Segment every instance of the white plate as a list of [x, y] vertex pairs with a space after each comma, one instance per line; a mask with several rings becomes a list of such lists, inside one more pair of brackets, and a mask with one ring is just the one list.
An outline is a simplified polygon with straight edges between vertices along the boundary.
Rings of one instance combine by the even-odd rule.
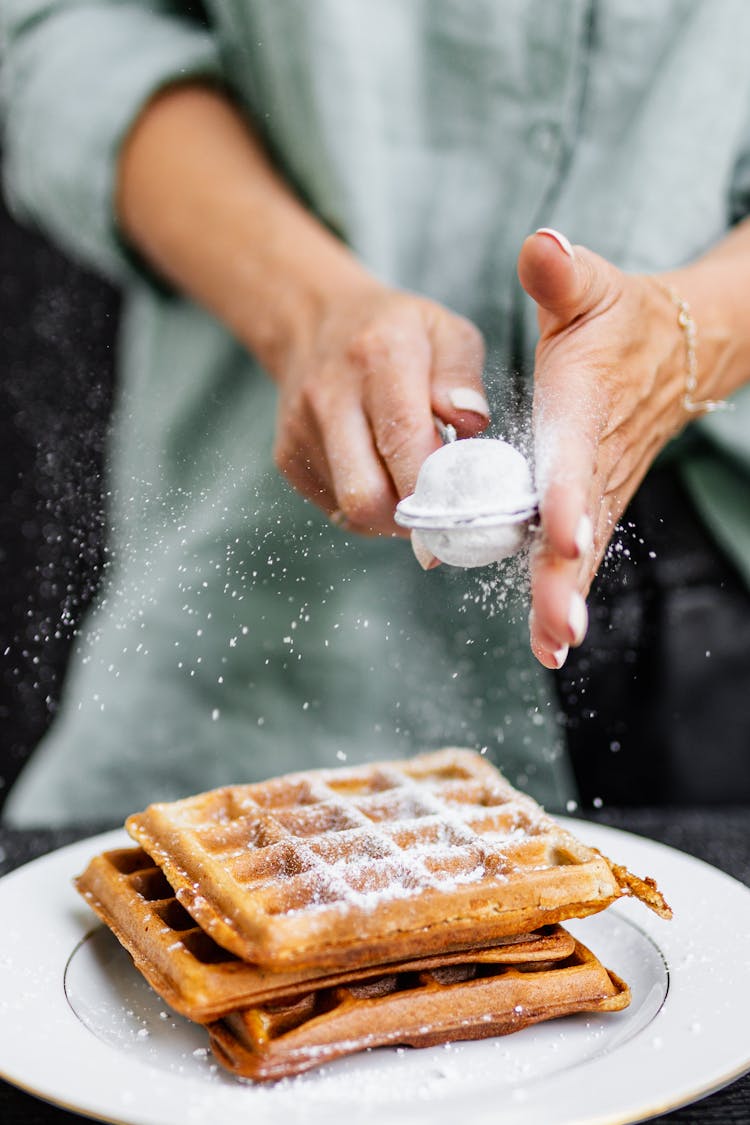
[[41, 858], [0, 880], [0, 1075], [44, 1099], [99, 1119], [134, 1125], [187, 1125], [213, 1121], [226, 1125], [400, 1125], [451, 1125], [463, 1116], [475, 1125], [626, 1125], [689, 1102], [750, 1070], [750, 1039], [745, 1018], [750, 1006], [750, 891], [716, 869], [674, 850], [613, 829], [570, 821], [573, 832], [638, 873], [654, 875], [676, 913], [673, 922], [662, 922], [638, 903], [624, 900], [602, 914], [567, 925], [632, 986], [633, 1002], [625, 1012], [598, 1017], [579, 1016], [532, 1027], [509, 1037], [422, 1050], [382, 1049], [331, 1064], [324, 1069], [267, 1088], [237, 1081], [214, 1065], [203, 1030], [170, 1013], [142, 980], [109, 932], [99, 926], [70, 883], [92, 855], [128, 839], [119, 831], [84, 841]]

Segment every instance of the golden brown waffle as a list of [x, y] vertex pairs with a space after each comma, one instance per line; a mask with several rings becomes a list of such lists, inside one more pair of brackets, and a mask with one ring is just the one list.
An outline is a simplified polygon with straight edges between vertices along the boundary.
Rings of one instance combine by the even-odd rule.
[[493, 948], [428, 957], [404, 963], [321, 975], [320, 970], [275, 973], [237, 959], [203, 932], [178, 902], [163, 873], [140, 847], [109, 851], [93, 858], [75, 885], [99, 917], [113, 931], [156, 992], [177, 1011], [198, 1023], [214, 1020], [238, 1008], [259, 1004], [281, 996], [288, 1000], [310, 989], [358, 981], [387, 971], [414, 972], [465, 961], [469, 955], [475, 963], [548, 963], [569, 957], [575, 945], [572, 937], [556, 925], [534, 934], [516, 936]]
[[235, 1074], [257, 1080], [274, 1080], [297, 1074], [367, 1048], [400, 1044], [422, 1047], [453, 1041], [503, 1035], [540, 1021], [578, 1012], [617, 1011], [627, 1006], [631, 998], [627, 985], [610, 972], [579, 942], [571, 956], [562, 963], [516, 966], [464, 964], [430, 971], [389, 974], [365, 983], [320, 990], [288, 1004], [276, 1003], [239, 1012], [209, 1026], [212, 1047], [218, 1060]]
[[497, 942], [500, 938], [601, 910], [623, 894], [634, 894], [667, 917], [670, 911], [652, 882], [629, 875], [557, 825], [533, 800], [514, 790], [485, 758], [466, 750], [443, 750], [404, 761], [295, 774], [261, 783], [228, 787], [169, 804], [156, 804], [127, 820], [126, 828], [164, 871], [181, 904], [215, 941], [241, 958], [276, 970], [317, 966], [341, 970]]

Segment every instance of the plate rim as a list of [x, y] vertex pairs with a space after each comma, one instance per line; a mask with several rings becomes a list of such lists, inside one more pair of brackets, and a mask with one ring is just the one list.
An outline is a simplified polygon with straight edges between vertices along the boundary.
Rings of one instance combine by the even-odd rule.
[[[697, 857], [639, 834], [596, 822], [561, 816], [556, 820], [593, 846], [617, 854], [617, 860], [637, 869], [640, 860], [628, 859], [627, 851], [646, 853], [650, 875], [653, 868], [673, 864], [679, 869], [693, 870], [717, 892], [722, 887], [739, 900], [750, 916], [750, 888], [732, 876]], [[750, 1044], [744, 1056], [727, 1069], [654, 1100], [653, 1093], [641, 1106], [584, 1116], [579, 1111], [574, 1119], [578, 1125], [627, 1125], [667, 1112], [696, 1101], [727, 1086], [750, 1070]], [[0, 903], [11, 887], [67, 869], [68, 883], [88, 854], [130, 842], [124, 829], [118, 828], [73, 842], [21, 865], [0, 879]], [[50, 1086], [50, 1082], [33, 1081], [8, 1069], [0, 1058], [0, 1077], [27, 1093], [68, 1111], [116, 1125], [151, 1125], [156, 1119], [133, 1106], [121, 1111], [103, 1106], [100, 1093], [72, 1101]], [[674, 990], [673, 970], [669, 953], [669, 931], [660, 928], [672, 924], [662, 922], [645, 911], [638, 916], [637, 928], [655, 943], [669, 970], [670, 988], [663, 1007], [668, 1009]], [[127, 1058], [91, 1035], [65, 1002], [70, 1017], [85, 1033], [85, 1042], [97, 1043], [109, 1057]], [[621, 1048], [615, 1048], [606, 1054], [574, 1065], [561, 1072], [563, 1076], [587, 1066], [601, 1066], [602, 1059], [619, 1055]], [[476, 1125], [497, 1121], [496, 1111], [478, 1105], [471, 1110]], [[66, 947], [62, 960], [63, 972], [73, 949], [97, 924], [93, 916], [88, 926], [81, 929], [75, 941]], [[521, 1103], [506, 1120], [513, 1125], [529, 1125], [539, 1117], [526, 1115]], [[411, 1103], [402, 1119], [413, 1124], [425, 1115]], [[387, 1106], [378, 1111], [394, 1122], [401, 1120], [399, 1106]], [[132, 1058], [129, 1062], [135, 1076], [142, 1067], [153, 1076], [156, 1069]], [[86, 910], [70, 884], [72, 902]], [[609, 908], [618, 912], [632, 905], [626, 901]], [[540, 1085], [554, 1085], [557, 1076], [551, 1076]], [[327, 1119], [335, 1123], [335, 1112], [326, 1111]], [[180, 1077], [178, 1082], [190, 1084], [194, 1079]], [[747, 985], [750, 996], [750, 967], [748, 963]], [[435, 1105], [434, 1101], [424, 1106], [426, 1113]], [[669, 899], [669, 890], [656, 875]], [[264, 1116], [260, 1114], [255, 1119], [261, 1125]], [[89, 1054], [97, 1055], [97, 1050], [92, 1047]], [[375, 1120], [368, 1111], [367, 1120]], [[531, 1110], [538, 1113], [538, 1103]], [[316, 1110], [309, 1119], [316, 1120]], [[0, 1046], [4, 1040], [0, 1029]], [[181, 1121], [185, 1116], [177, 1110]]]

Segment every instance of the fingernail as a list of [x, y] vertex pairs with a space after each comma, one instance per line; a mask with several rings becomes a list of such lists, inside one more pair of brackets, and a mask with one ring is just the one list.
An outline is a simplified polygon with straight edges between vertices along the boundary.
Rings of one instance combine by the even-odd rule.
[[427, 547], [417, 532], [412, 531], [410, 537], [412, 549], [415, 557], [422, 569], [426, 571], [432, 568], [438, 561], [432, 553]]
[[569, 652], [569, 645], [563, 645], [563, 646], [551, 654], [555, 663], [556, 668], [560, 669], [564, 664]]
[[581, 557], [587, 553], [593, 544], [593, 527], [592, 522], [588, 515], [583, 514], [579, 520], [575, 534], [574, 541], [578, 557]]
[[586, 604], [582, 596], [575, 591], [571, 596], [570, 604], [567, 622], [571, 633], [571, 643], [576, 646], [581, 644], [586, 634], [588, 625], [588, 614]]
[[552, 228], [543, 227], [537, 229], [535, 233], [549, 236], [554, 239], [569, 257], [574, 258], [574, 253], [572, 245], [566, 236], [560, 232]]
[[484, 395], [472, 388], [466, 387], [458, 387], [448, 392], [448, 397], [451, 404], [456, 410], [477, 413], [489, 419], [490, 411], [489, 405]]

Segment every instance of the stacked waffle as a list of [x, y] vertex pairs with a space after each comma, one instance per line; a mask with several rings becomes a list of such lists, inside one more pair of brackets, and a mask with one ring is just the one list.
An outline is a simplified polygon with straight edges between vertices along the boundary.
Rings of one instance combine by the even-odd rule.
[[258, 1080], [280, 1079], [369, 1047], [400, 1044], [419, 1046], [504, 1034], [539, 1021], [574, 1012], [616, 1011], [629, 1004], [629, 988], [558, 924], [565, 919], [599, 912], [624, 894], [633, 894], [666, 918], [670, 911], [652, 881], [638, 879], [565, 832], [528, 797], [513, 789], [485, 759], [467, 750], [442, 750], [405, 761], [295, 774], [261, 783], [228, 787], [169, 804], [156, 804], [125, 824], [138, 846], [97, 855], [77, 881], [78, 889], [128, 950], [139, 970], [168, 1005], [207, 1027], [215, 1057], [236, 1074]]

